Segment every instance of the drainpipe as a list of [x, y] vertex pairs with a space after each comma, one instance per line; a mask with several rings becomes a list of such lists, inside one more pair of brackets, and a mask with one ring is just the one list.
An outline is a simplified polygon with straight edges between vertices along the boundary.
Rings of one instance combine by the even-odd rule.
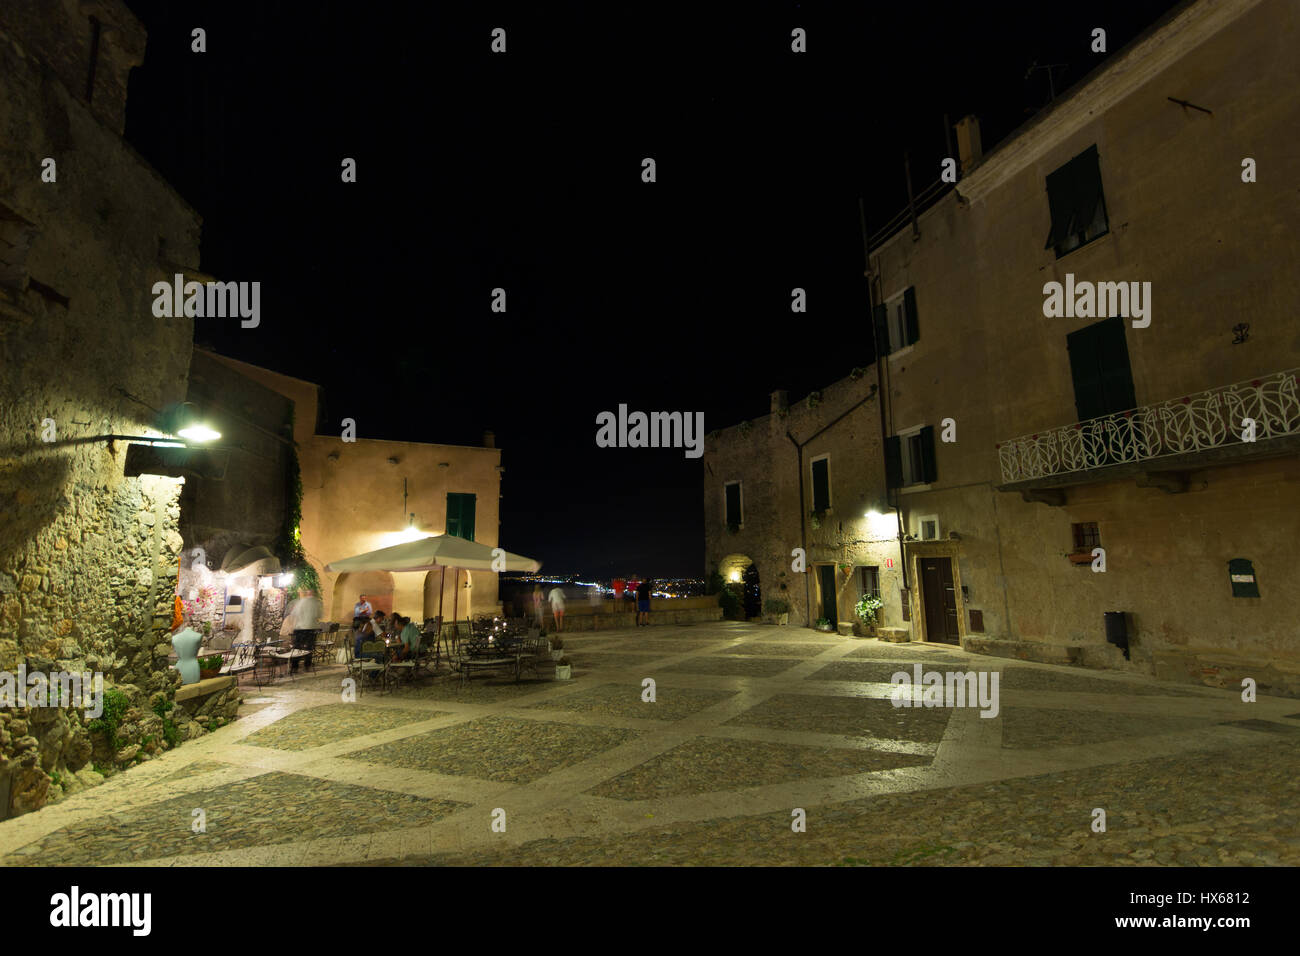
[[[802, 447], [787, 429], [786, 435], [796, 448], [798, 463], [798, 485], [800, 524], [800, 545], [806, 547], [806, 517], [803, 506], [804, 502], [804, 493], [802, 462]], [[805, 552], [805, 590], [806, 618], [805, 627], [811, 620], [811, 598], [809, 572], [806, 566], [807, 556]]]
[[[796, 448], [798, 456], [799, 480], [799, 499], [801, 544], [806, 545], [806, 514], [803, 507], [805, 500], [803, 494], [804, 489], [802, 463], [802, 450], [810, 442], [827, 431], [873, 397], [873, 394], [868, 396], [851, 406], [822, 428], [808, 437], [801, 443], [787, 430], [786, 435]], [[805, 570], [806, 603], [808, 608], [809, 619], [811, 620], [811, 606], [810, 583], [807, 570]]]
[[[865, 269], [864, 274], [868, 281], [868, 304], [877, 372], [877, 386], [880, 397], [880, 408], [882, 451], [889, 436], [889, 424], [886, 411], [886, 401], [890, 401], [890, 414], [892, 417], [892, 401], [886, 393], [884, 377], [884, 358], [880, 351], [873, 311], [875, 303], [872, 294], [873, 281], [878, 287], [880, 278], [871, 270], [863, 200], [859, 197], [860, 222], [863, 240]], [[902, 579], [904, 589], [909, 590], [907, 562], [903, 550], [903, 526], [901, 516], [901, 492], [895, 489], [891, 499], [889, 486], [886, 486], [886, 501], [894, 506], [896, 515]]]

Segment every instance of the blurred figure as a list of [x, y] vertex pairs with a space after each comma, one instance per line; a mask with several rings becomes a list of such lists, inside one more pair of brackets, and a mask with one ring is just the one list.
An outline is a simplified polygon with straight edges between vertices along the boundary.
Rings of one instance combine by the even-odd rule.
[[603, 590], [598, 584], [592, 586], [589, 592], [588, 597], [594, 613], [600, 610], [603, 600]]
[[544, 626], [544, 596], [541, 588], [539, 584], [535, 584], [532, 597], [535, 620], [538, 627]]
[[555, 623], [555, 627], [557, 634], [562, 628], [563, 617], [565, 612], [565, 601], [562, 589], [558, 585], [550, 591], [548, 597], [550, 602]]
[[623, 598], [626, 583], [624, 579], [620, 577], [614, 579], [612, 583], [615, 605], [614, 609], [617, 611]]
[[652, 584], [649, 580], [640, 582], [637, 588], [637, 626], [649, 626], [650, 601], [652, 590]]

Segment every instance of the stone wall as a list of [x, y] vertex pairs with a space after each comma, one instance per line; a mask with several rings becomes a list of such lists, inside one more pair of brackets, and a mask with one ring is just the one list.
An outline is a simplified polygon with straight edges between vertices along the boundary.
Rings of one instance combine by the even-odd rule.
[[[158, 435], [158, 412], [185, 398], [193, 320], [152, 316], [152, 283], [167, 277], [159, 251], [186, 267], [198, 264], [199, 216], [120, 139], [120, 105], [107, 92], [92, 111], [75, 85], [78, 35], [58, 33], [60, 22], [92, 7], [121, 17], [127, 31], [139, 29], [121, 4], [36, 3], [20, 0], [0, 6], [0, 226], [8, 241], [0, 276], [0, 671], [99, 671], [149, 716], [150, 696], [169, 698], [179, 677], [167, 669], [165, 631], [170, 622], [179, 551], [179, 479], [123, 476], [127, 444], [108, 435]], [[86, 782], [93, 752], [83, 718], [69, 711], [43, 708], [8, 712], [0, 741], [0, 817], [30, 810]], [[104, 83], [120, 83], [124, 103], [125, 70], [98, 73]], [[57, 180], [42, 182], [42, 160], [56, 161]]]
[[[868, 520], [867, 511], [887, 508], [875, 369], [872, 365], [807, 397], [789, 403], [784, 392], [773, 393], [771, 414], [707, 435], [704, 457], [705, 573], [741, 574], [751, 563], [757, 566], [762, 602], [777, 597], [790, 603], [790, 623], [810, 624], [818, 618], [827, 598], [834, 602], [839, 621], [854, 620], [853, 608], [861, 596], [861, 566], [880, 568], [881, 623], [900, 623], [898, 531], [892, 521]], [[813, 508], [812, 461], [829, 455], [830, 508], [815, 520], [809, 515]], [[742, 482], [742, 523], [734, 530], [725, 525], [724, 486], [733, 480]], [[836, 574], [836, 595], [822, 595], [818, 566], [852, 564], [853, 575]], [[801, 546], [806, 552], [806, 572], [794, 572], [792, 551]]]

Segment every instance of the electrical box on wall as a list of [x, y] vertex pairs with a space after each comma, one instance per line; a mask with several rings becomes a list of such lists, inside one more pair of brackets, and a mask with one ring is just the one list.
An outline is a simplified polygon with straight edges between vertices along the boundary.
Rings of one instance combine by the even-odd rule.
[[1229, 574], [1233, 597], [1259, 598], [1260, 594], [1252, 561], [1242, 558], [1235, 558], [1228, 561]]

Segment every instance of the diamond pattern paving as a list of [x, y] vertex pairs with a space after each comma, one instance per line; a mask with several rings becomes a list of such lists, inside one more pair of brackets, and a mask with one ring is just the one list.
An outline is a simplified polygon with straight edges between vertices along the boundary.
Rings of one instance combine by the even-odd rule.
[[575, 764], [634, 739], [640, 735], [635, 731], [614, 728], [591, 728], [545, 721], [520, 720], [501, 717], [489, 717], [388, 743], [347, 754], [349, 759], [422, 771], [464, 776], [507, 783], [526, 783], [559, 769]]
[[937, 742], [942, 736], [951, 714], [947, 708], [895, 707], [890, 700], [853, 697], [818, 697], [782, 693], [768, 699], [727, 722], [731, 725], [767, 727], [775, 729], [926, 742]]
[[899, 767], [929, 764], [931, 757], [858, 749], [837, 749], [778, 744], [760, 741], [696, 737], [657, 756], [630, 771], [590, 789], [588, 794], [624, 800], [638, 800], [735, 789], [797, 780], [854, 774]]

